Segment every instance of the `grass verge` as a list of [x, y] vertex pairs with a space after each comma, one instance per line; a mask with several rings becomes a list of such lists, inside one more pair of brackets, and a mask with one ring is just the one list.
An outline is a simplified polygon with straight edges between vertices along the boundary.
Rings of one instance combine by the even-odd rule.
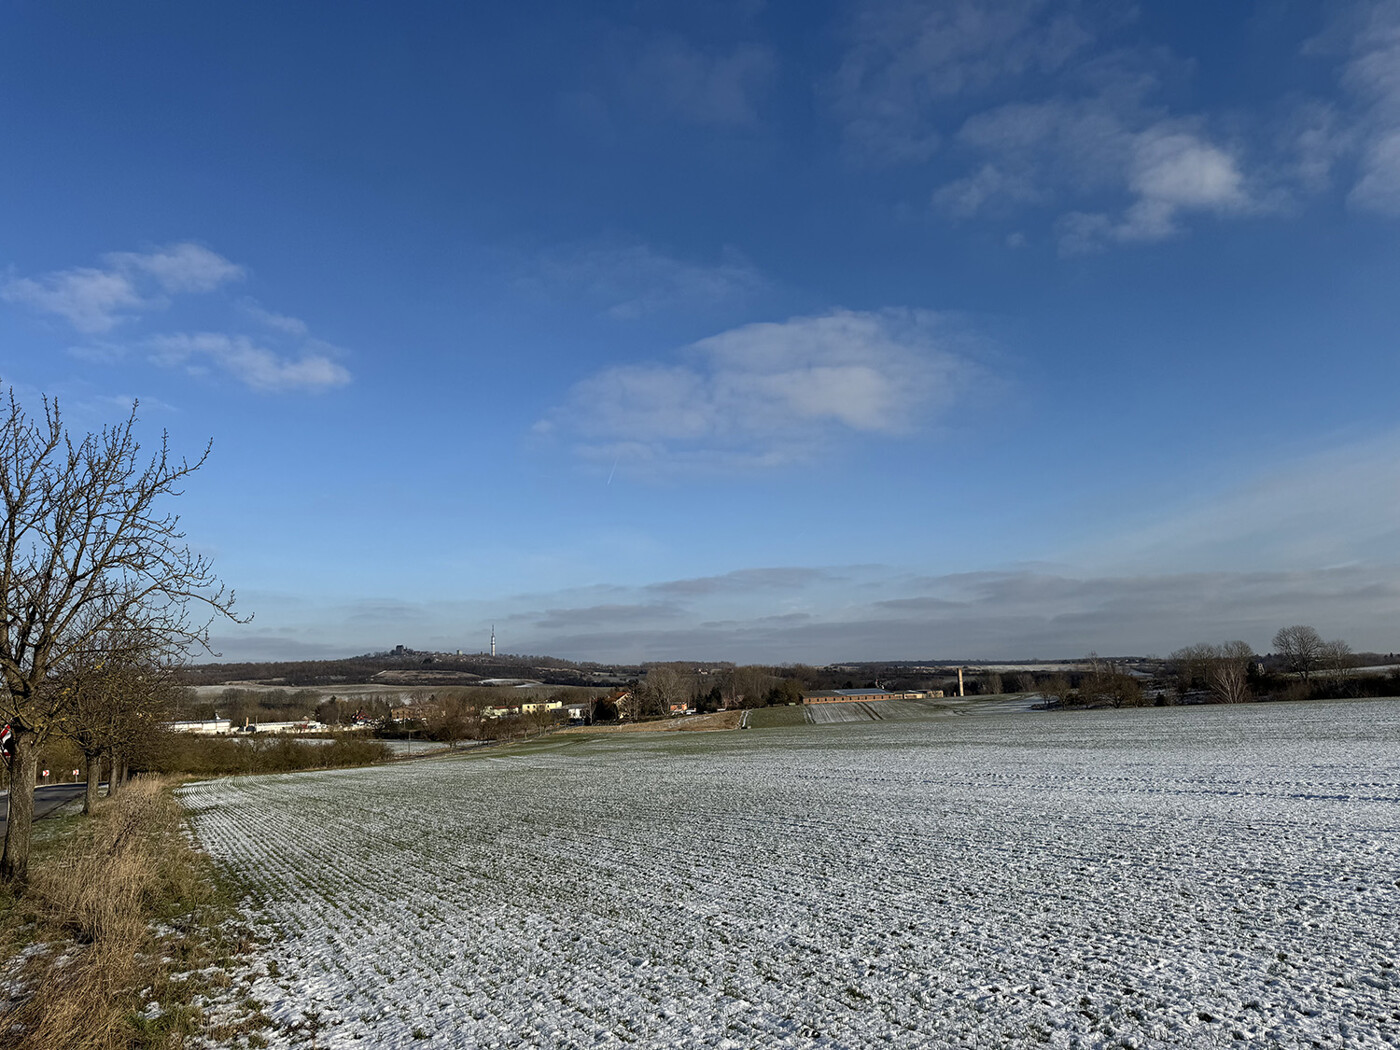
[[252, 949], [251, 934], [237, 923], [235, 893], [184, 836], [181, 810], [172, 793], [175, 780], [143, 777], [97, 807], [90, 818], [68, 817], [36, 824], [36, 849], [31, 858], [29, 886], [20, 894], [0, 890], [0, 1001], [0, 1050], [104, 1050], [181, 1047], [193, 1036], [258, 1045], [262, 1019], [254, 1004], [246, 1004], [236, 1028], [221, 1031], [201, 1006], [209, 997], [227, 998], [232, 960]]

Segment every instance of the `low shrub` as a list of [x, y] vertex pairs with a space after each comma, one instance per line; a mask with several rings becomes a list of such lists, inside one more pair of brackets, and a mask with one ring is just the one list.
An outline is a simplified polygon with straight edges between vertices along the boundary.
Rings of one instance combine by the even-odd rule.
[[168, 774], [184, 773], [202, 776], [248, 773], [269, 773], [368, 765], [386, 761], [392, 756], [389, 748], [381, 742], [360, 737], [338, 736], [329, 741], [308, 741], [285, 736], [255, 736], [244, 738], [209, 737], [172, 733], [152, 752], [145, 765], [147, 771]]

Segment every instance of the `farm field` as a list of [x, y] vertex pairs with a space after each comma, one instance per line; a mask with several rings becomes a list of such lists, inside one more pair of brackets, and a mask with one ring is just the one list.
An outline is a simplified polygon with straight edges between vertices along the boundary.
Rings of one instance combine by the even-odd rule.
[[578, 737], [386, 768], [222, 780], [184, 789], [198, 841], [255, 889], [262, 922], [281, 931], [253, 967], [251, 992], [281, 1027], [267, 1034], [273, 1047], [970, 1047], [1400, 1046], [1400, 700], [1041, 714], [971, 714], [934, 720], [813, 725], [729, 733]]

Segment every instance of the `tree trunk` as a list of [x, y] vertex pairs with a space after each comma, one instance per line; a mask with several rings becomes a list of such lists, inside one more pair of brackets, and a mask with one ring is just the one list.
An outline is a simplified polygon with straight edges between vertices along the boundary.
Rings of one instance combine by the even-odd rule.
[[9, 798], [9, 809], [3, 853], [0, 857], [0, 878], [8, 882], [25, 882], [27, 877], [34, 807], [34, 795], [38, 758], [37, 747], [38, 733], [15, 726], [13, 730], [14, 753], [10, 765], [11, 778]]
[[120, 791], [124, 778], [124, 761], [119, 753], [113, 753], [110, 762], [110, 771], [108, 779], [108, 797], [115, 795]]
[[97, 799], [102, 767], [102, 757], [100, 753], [86, 755], [86, 779], [83, 809], [83, 814], [90, 814]]

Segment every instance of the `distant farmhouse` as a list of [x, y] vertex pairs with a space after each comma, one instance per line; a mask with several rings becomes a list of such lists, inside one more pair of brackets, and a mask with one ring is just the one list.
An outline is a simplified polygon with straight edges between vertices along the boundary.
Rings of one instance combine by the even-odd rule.
[[940, 699], [944, 697], [943, 690], [921, 690], [893, 692], [877, 689], [851, 689], [812, 693], [804, 695], [803, 704], [852, 703], [860, 703], [893, 700], [907, 700]]

